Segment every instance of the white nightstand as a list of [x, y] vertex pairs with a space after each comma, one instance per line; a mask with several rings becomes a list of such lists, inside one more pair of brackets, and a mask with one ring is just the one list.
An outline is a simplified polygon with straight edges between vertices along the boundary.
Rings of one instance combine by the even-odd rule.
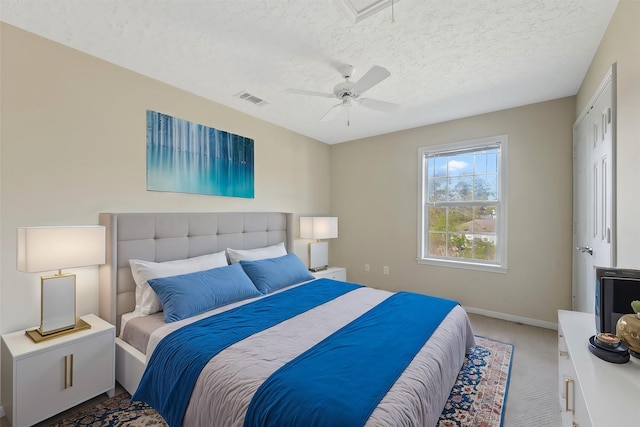
[[92, 328], [40, 342], [35, 343], [22, 331], [2, 335], [1, 360], [1, 371], [2, 379], [1, 392], [2, 402], [7, 418], [13, 427], [31, 425], [48, 418], [104, 392], [110, 397], [114, 395], [115, 379], [115, 327], [91, 313], [81, 318], [90, 324]]
[[340, 267], [329, 267], [325, 270], [310, 273], [317, 278], [327, 278], [340, 281], [347, 281], [347, 272], [346, 268]]

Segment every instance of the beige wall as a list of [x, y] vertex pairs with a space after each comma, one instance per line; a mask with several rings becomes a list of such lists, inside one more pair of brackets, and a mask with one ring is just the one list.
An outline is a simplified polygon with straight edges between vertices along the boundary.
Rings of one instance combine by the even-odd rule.
[[[7, 332], [36, 325], [39, 321], [39, 274], [27, 274], [16, 271], [16, 228], [20, 226], [81, 224], [97, 224], [99, 212], [128, 211], [285, 211], [297, 214], [328, 213], [330, 184], [327, 174], [330, 158], [329, 146], [84, 54], [1, 23], [1, 95], [2, 117], [0, 147], [0, 231], [1, 235], [0, 290], [0, 332]], [[247, 199], [146, 191], [146, 108], [255, 139], [255, 199]], [[98, 313], [97, 267], [71, 270], [78, 274], [78, 314]], [[298, 242], [296, 252], [302, 257], [306, 256], [305, 242]]]
[[[558, 309], [569, 309], [571, 304], [572, 206], [572, 125], [575, 118], [575, 97], [561, 99], [335, 145], [331, 149], [332, 184], [331, 189], [332, 213], [339, 216], [340, 225], [339, 238], [331, 242], [331, 262], [347, 267], [350, 280], [389, 290], [403, 289], [456, 299], [464, 305], [488, 311], [555, 324]], [[502, 134], [508, 134], [508, 273], [496, 273], [417, 264], [418, 178], [418, 147]], [[383, 275], [383, 265], [389, 265], [390, 275]], [[364, 263], [370, 264], [370, 272], [364, 272]]]
[[617, 201], [616, 205], [617, 233], [617, 266], [640, 269], [640, 251], [638, 247], [640, 240], [640, 57], [640, 1], [623, 1], [619, 3], [577, 95], [576, 118], [583, 110], [612, 64], [617, 62], [617, 153], [616, 157], [617, 167]]

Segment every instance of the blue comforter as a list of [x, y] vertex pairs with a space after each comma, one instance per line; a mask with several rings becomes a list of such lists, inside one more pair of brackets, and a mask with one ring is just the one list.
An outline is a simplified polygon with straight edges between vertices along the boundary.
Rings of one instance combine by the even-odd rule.
[[[375, 407], [456, 303], [452, 301], [410, 293], [397, 293], [387, 299], [276, 371], [256, 392], [246, 414], [245, 425], [278, 425], [363, 425]], [[171, 426], [181, 425], [195, 383], [201, 370], [211, 358], [228, 346], [249, 336], [360, 287], [359, 285], [321, 279], [310, 283], [257, 301], [194, 323], [168, 335], [158, 345], [151, 358], [138, 390], [132, 399], [146, 401], [160, 412]]]

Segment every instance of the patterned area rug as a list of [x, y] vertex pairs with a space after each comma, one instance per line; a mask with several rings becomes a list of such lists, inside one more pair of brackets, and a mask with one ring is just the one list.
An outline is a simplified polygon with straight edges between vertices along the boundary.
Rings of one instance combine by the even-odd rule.
[[162, 417], [153, 409], [144, 403], [130, 401], [131, 396], [127, 392], [123, 392], [98, 404], [92, 408], [87, 408], [76, 413], [72, 413], [67, 417], [60, 421], [48, 424], [48, 426], [63, 427], [72, 426], [103, 427], [108, 426], [128, 427], [159, 426], [164, 427], [168, 426]]
[[510, 375], [513, 352], [513, 345], [482, 337], [476, 336], [476, 346], [473, 351], [466, 359], [439, 420], [438, 427], [456, 427], [460, 426], [487, 427], [502, 427]]
[[[438, 423], [438, 427], [501, 427], [507, 394], [513, 350], [512, 345], [482, 337], [476, 336], [476, 348], [466, 359]], [[159, 414], [144, 403], [138, 402], [130, 402], [130, 395], [125, 392], [92, 407], [71, 414], [63, 420], [49, 425], [57, 427], [78, 426], [96, 427], [115, 426], [129, 426], [133, 427], [146, 426], [163, 426], [167, 425]]]

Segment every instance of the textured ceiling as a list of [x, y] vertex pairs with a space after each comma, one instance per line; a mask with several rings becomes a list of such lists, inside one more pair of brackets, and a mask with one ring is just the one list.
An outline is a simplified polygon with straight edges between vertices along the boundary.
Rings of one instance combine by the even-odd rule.
[[[275, 124], [330, 144], [576, 94], [613, 12], [619, 0], [403, 0], [394, 2], [393, 14], [390, 6], [357, 23], [338, 0], [0, 0], [0, 20]], [[337, 70], [346, 63], [355, 66], [354, 82], [375, 64], [387, 68], [392, 75], [366, 92], [364, 96], [402, 105], [395, 113], [381, 113], [355, 104], [349, 109], [350, 123], [347, 127], [347, 108], [331, 121], [318, 120], [339, 100], [288, 93], [289, 88], [331, 93], [334, 86], [344, 80]], [[244, 90], [268, 102], [258, 106], [233, 96]]]

